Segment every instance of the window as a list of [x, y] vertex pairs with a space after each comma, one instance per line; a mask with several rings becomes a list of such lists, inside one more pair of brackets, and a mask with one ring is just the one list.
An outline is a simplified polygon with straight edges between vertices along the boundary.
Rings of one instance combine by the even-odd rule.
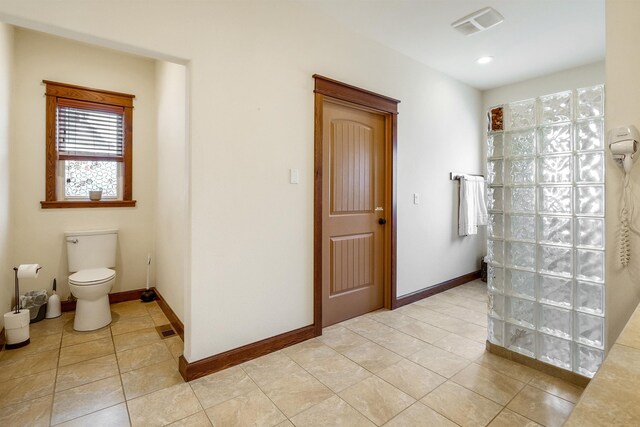
[[[43, 81], [46, 85], [46, 200], [41, 202], [42, 208], [105, 207], [126, 207], [135, 206], [136, 201], [132, 199], [132, 104], [134, 95], [125, 94], [47, 81]], [[102, 190], [102, 198], [98, 201], [89, 200], [89, 191]]]

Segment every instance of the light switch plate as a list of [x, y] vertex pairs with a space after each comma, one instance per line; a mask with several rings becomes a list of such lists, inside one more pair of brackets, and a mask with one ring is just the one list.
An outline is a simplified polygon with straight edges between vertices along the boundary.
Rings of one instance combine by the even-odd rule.
[[417, 205], [420, 203], [420, 197], [418, 193], [414, 193], [413, 196], [413, 202], [416, 206]]
[[299, 171], [300, 170], [294, 168], [290, 169], [290, 183], [293, 184], [298, 184], [299, 182]]

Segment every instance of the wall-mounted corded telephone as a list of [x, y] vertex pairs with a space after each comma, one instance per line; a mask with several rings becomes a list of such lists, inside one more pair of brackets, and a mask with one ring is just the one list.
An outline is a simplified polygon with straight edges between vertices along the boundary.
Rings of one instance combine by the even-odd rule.
[[640, 134], [634, 125], [612, 129], [609, 133], [608, 138], [609, 148], [616, 163], [624, 169], [623, 189], [619, 213], [620, 225], [620, 230], [619, 253], [621, 265], [626, 268], [630, 261], [631, 254], [630, 235], [631, 231], [638, 233], [631, 225], [631, 221], [633, 217], [633, 201], [630, 177], [631, 169], [637, 152], [640, 139]]

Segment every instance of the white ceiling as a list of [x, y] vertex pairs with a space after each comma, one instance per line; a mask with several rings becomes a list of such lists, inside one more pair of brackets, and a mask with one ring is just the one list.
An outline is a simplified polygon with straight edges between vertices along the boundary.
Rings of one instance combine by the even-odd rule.
[[[376, 41], [476, 88], [484, 90], [603, 60], [605, 55], [605, 0], [314, 0], [311, 5], [337, 22], [366, 37]], [[475, 35], [463, 36], [449, 25], [460, 18], [490, 5], [504, 16], [505, 21], [497, 26]], [[487, 55], [496, 57], [492, 63], [482, 66], [475, 63], [476, 58]]]

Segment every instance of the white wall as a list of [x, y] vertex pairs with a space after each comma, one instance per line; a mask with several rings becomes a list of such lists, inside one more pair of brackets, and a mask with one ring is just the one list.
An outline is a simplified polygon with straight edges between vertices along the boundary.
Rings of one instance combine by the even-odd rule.
[[[15, 64], [14, 93], [12, 109], [12, 205], [14, 231], [11, 260], [14, 264], [37, 262], [44, 267], [38, 279], [21, 281], [21, 292], [32, 289], [51, 289], [52, 278], [57, 278], [59, 292], [64, 299], [69, 294], [66, 249], [63, 238], [64, 231], [116, 228], [120, 230], [116, 270], [118, 275], [112, 292], [141, 288], [145, 285], [146, 255], [154, 250], [155, 234], [156, 166], [156, 145], [155, 70], [154, 61], [139, 58], [30, 31], [15, 29]], [[135, 94], [133, 138], [133, 197], [138, 200], [136, 208], [41, 209], [39, 202], [44, 199], [45, 180], [45, 101], [43, 79], [120, 92]]]
[[[14, 57], [13, 48], [14, 28], [0, 22], [0, 315], [10, 311], [13, 297], [13, 274], [11, 262], [11, 248], [10, 244], [11, 234], [10, 196], [11, 180], [10, 167], [11, 169], [10, 154], [10, 109], [12, 86]], [[0, 331], [4, 326], [3, 316], [0, 320]]]
[[[606, 9], [606, 90], [605, 125], [606, 129], [633, 124], [640, 129], [640, 80], [638, 72], [640, 68], [640, 58], [636, 52], [636, 48], [640, 43], [640, 28], [637, 21], [640, 16], [640, 2], [633, 1], [607, 0]], [[631, 263], [627, 269], [623, 269], [618, 260], [618, 241], [617, 237], [619, 228], [618, 212], [620, 207], [623, 173], [607, 154], [606, 175], [606, 286], [607, 333], [609, 346], [613, 344], [640, 300], [640, 240], [638, 235], [632, 233], [632, 252]], [[639, 228], [638, 208], [640, 204], [640, 167], [636, 164], [631, 173], [631, 180], [634, 191], [633, 200], [636, 207], [636, 214], [631, 223], [635, 228]]]
[[[307, 325], [312, 324], [313, 278], [313, 81], [310, 75], [317, 73], [402, 100], [398, 128], [398, 234], [398, 284], [399, 295], [477, 270], [477, 245], [470, 239], [462, 244], [452, 238], [450, 224], [413, 224], [410, 196], [414, 187], [426, 197], [420, 208], [424, 213], [435, 212], [438, 218], [452, 215], [452, 182], [448, 181], [448, 170], [465, 166], [479, 168], [479, 93], [405, 57], [316, 18], [299, 4], [288, 4], [286, 9], [256, 3], [251, 6], [217, 5], [223, 9], [206, 13], [217, 32], [192, 35], [197, 49], [192, 62], [191, 145], [192, 234], [191, 267], [191, 340], [187, 360], [196, 360]], [[431, 154], [427, 146], [461, 154], [470, 148], [466, 159]], [[300, 168], [300, 185], [288, 184], [288, 169]], [[447, 229], [444, 243], [438, 227]], [[408, 178], [421, 180], [409, 188]], [[439, 174], [439, 182], [428, 182]], [[216, 36], [224, 33], [224, 42]], [[434, 268], [424, 268], [429, 261]]]
[[[482, 174], [481, 151], [482, 132], [481, 121], [481, 97], [478, 91], [430, 70], [418, 67], [407, 61], [397, 79], [403, 82], [397, 90], [403, 93], [400, 106], [398, 144], [398, 204], [397, 295], [402, 296], [480, 269], [480, 258], [484, 253], [483, 235], [485, 227], [479, 227], [479, 234], [475, 236], [459, 237], [458, 232], [459, 181], [450, 181], [450, 171], [474, 174]], [[419, 193], [420, 202], [417, 206], [413, 202], [413, 193]], [[394, 79], [394, 75], [381, 77]]]
[[[454, 237], [455, 184], [447, 179], [451, 170], [480, 171], [481, 93], [386, 48], [342, 29], [301, 2], [152, 2], [134, 2], [90, 1], [5, 0], [0, 7], [0, 18], [15, 23], [136, 51], [143, 51], [189, 60], [191, 170], [190, 259], [184, 317], [186, 329], [185, 358], [193, 361], [310, 324], [313, 311], [313, 73], [318, 73], [401, 100], [398, 133], [398, 290], [401, 295], [478, 269], [479, 239]], [[288, 184], [288, 169], [300, 168], [300, 185]], [[420, 192], [423, 204], [413, 207], [410, 194]]]
[[188, 187], [187, 183], [188, 165], [186, 133], [186, 68], [182, 65], [157, 60], [156, 67], [157, 130], [157, 165], [156, 256], [155, 262], [156, 278], [156, 287], [179, 318], [184, 321], [184, 289], [186, 262], [185, 251], [189, 241], [187, 221], [187, 201]]
[[575, 88], [586, 87], [604, 83], [605, 75], [605, 61], [598, 62], [566, 70], [489, 90], [483, 91], [483, 114], [490, 107], [498, 104], [514, 102]]
[[[455, 91], [437, 84], [430, 91], [418, 92], [422, 104], [429, 111], [413, 110], [418, 116], [409, 118], [410, 122], [419, 122], [423, 119], [418, 115], [424, 114], [441, 123], [443, 127], [431, 128], [431, 132], [442, 132], [434, 140], [409, 146], [406, 153], [400, 150], [401, 156], [410, 166], [399, 166], [399, 209], [404, 215], [399, 226], [402, 238], [398, 253], [399, 272], [398, 295], [402, 295], [426, 286], [419, 281], [436, 271], [440, 272], [440, 281], [452, 278], [461, 270], [452, 263], [443, 263], [441, 253], [452, 253], [451, 248], [468, 249], [475, 244], [480, 247], [479, 253], [485, 255], [486, 239], [485, 227], [481, 228], [478, 237], [462, 239], [457, 237], [457, 224], [455, 208], [457, 204], [457, 185], [448, 179], [448, 171], [479, 173], [486, 170], [486, 147], [484, 143], [487, 123], [485, 113], [490, 106], [531, 98], [573, 88], [585, 87], [605, 83], [605, 65], [602, 61], [482, 92], [480, 108], [474, 101], [474, 94]], [[422, 204], [418, 210], [411, 202], [414, 191], [422, 195]], [[470, 131], [478, 117], [478, 107], [482, 118], [477, 136]], [[433, 200], [451, 209], [434, 209]], [[452, 118], [448, 111], [457, 111], [459, 115]], [[467, 141], [482, 141], [474, 147]], [[407, 119], [403, 111], [400, 120]], [[428, 167], [423, 166], [428, 158]], [[428, 120], [428, 127], [434, 124]]]

